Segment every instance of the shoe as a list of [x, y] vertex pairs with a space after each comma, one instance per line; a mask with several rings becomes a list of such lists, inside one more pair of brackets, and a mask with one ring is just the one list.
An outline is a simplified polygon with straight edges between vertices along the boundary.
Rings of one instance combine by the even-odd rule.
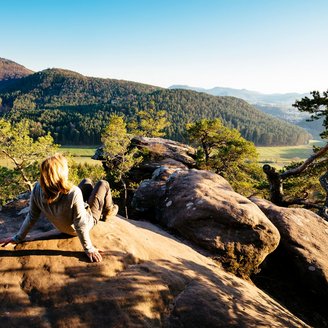
[[108, 221], [112, 218], [116, 216], [118, 212], [118, 205], [114, 204], [108, 212], [104, 213], [102, 220], [103, 221]]

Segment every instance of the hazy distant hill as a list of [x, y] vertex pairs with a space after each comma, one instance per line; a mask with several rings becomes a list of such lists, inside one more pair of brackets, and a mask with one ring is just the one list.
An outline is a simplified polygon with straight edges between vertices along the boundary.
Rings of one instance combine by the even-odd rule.
[[237, 89], [221, 87], [216, 87], [209, 89], [200, 88], [187, 86], [188, 85], [174, 85], [169, 88], [172, 89], [184, 89], [193, 90], [199, 92], [204, 92], [216, 96], [232, 96], [243, 99], [252, 104], [290, 105], [294, 103], [295, 101], [309, 95], [308, 93], [302, 93], [304, 94], [296, 93], [287, 93], [283, 94], [279, 93], [269, 94], [265, 94], [245, 89]]
[[232, 97], [217, 97], [202, 93], [186, 90], [170, 90], [134, 82], [118, 80], [87, 77], [77, 73], [61, 69], [48, 69], [22, 78], [10, 84], [0, 81], [0, 96], [2, 100], [1, 112], [16, 120], [28, 117], [36, 122], [38, 127], [51, 132], [57, 142], [64, 144], [95, 144], [100, 143], [100, 135], [103, 128], [108, 123], [110, 112], [121, 112], [129, 116], [134, 115], [136, 109], [147, 109], [154, 100], [157, 110], [165, 109], [168, 113], [168, 118], [172, 124], [167, 131], [167, 136], [175, 140], [185, 141], [185, 124], [204, 118], [220, 117], [225, 125], [238, 129], [245, 138], [254, 142], [259, 145], [274, 145], [303, 144], [310, 138], [309, 134], [302, 129], [267, 115], [240, 99]]
[[6, 80], [17, 79], [23, 77], [24, 77], [33, 73], [34, 72], [30, 70], [21, 65], [14, 62], [10, 60], [2, 58], [0, 58], [0, 81]]

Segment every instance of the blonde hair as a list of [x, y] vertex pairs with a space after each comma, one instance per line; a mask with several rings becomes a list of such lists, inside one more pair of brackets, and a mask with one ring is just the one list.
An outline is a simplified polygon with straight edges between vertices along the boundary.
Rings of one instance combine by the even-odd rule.
[[61, 194], [67, 194], [72, 187], [72, 183], [69, 182], [67, 177], [68, 169], [67, 159], [61, 154], [58, 153], [49, 157], [42, 162], [40, 168], [40, 185], [46, 199], [49, 204], [55, 202]]

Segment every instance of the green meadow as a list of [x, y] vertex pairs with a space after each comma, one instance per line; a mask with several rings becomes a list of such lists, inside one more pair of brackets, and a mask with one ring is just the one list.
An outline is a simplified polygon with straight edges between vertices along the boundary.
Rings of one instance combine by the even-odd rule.
[[[69, 155], [73, 158], [75, 162], [80, 163], [86, 163], [96, 165], [101, 165], [101, 162], [96, 160], [91, 159], [91, 158], [94, 154], [97, 147], [93, 146], [64, 146], [59, 148], [59, 152], [66, 154], [64, 155]], [[10, 160], [6, 158], [0, 158], [0, 166], [10, 167], [12, 168], [13, 166]]]
[[275, 167], [280, 168], [292, 162], [297, 162], [305, 159], [309, 157], [313, 152], [313, 145], [320, 146], [324, 144], [324, 141], [311, 140], [309, 144], [305, 145], [298, 146], [268, 147], [256, 147], [259, 154], [259, 162], [262, 164], [269, 164]]
[[75, 146], [62, 146], [64, 147], [60, 147], [59, 151], [65, 154], [69, 154], [74, 160], [75, 162], [80, 163], [86, 163], [96, 165], [100, 165], [101, 163], [100, 161], [94, 160], [91, 158], [95, 153], [97, 147], [93, 146], [79, 146], [81, 147]]

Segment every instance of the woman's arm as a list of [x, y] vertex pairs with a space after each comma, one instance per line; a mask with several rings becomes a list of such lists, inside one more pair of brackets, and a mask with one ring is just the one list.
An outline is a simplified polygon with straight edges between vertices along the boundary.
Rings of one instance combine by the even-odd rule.
[[74, 211], [73, 216], [74, 216], [73, 220], [74, 226], [83, 248], [85, 252], [89, 258], [91, 262], [98, 262], [102, 261], [102, 257], [99, 251], [93, 245], [90, 236], [90, 231], [94, 225], [94, 220], [91, 214], [86, 211], [84, 204], [82, 193], [80, 189], [78, 189], [73, 200], [73, 207]]
[[[40, 240], [47, 239], [54, 237], [59, 237], [62, 233], [56, 229], [52, 229], [52, 230], [44, 232], [35, 232], [27, 235], [25, 238], [26, 241]], [[11, 243], [14, 244], [18, 244], [19, 242], [17, 239], [16, 241], [14, 237], [7, 237], [5, 238], [0, 239], [0, 245], [3, 247]]]
[[22, 242], [25, 238], [27, 234], [35, 223], [39, 218], [41, 212], [36, 202], [36, 196], [37, 198], [36, 191], [36, 185], [31, 194], [30, 200], [29, 211], [25, 218], [25, 219], [19, 230], [17, 234], [13, 236], [14, 241], [17, 243]]

